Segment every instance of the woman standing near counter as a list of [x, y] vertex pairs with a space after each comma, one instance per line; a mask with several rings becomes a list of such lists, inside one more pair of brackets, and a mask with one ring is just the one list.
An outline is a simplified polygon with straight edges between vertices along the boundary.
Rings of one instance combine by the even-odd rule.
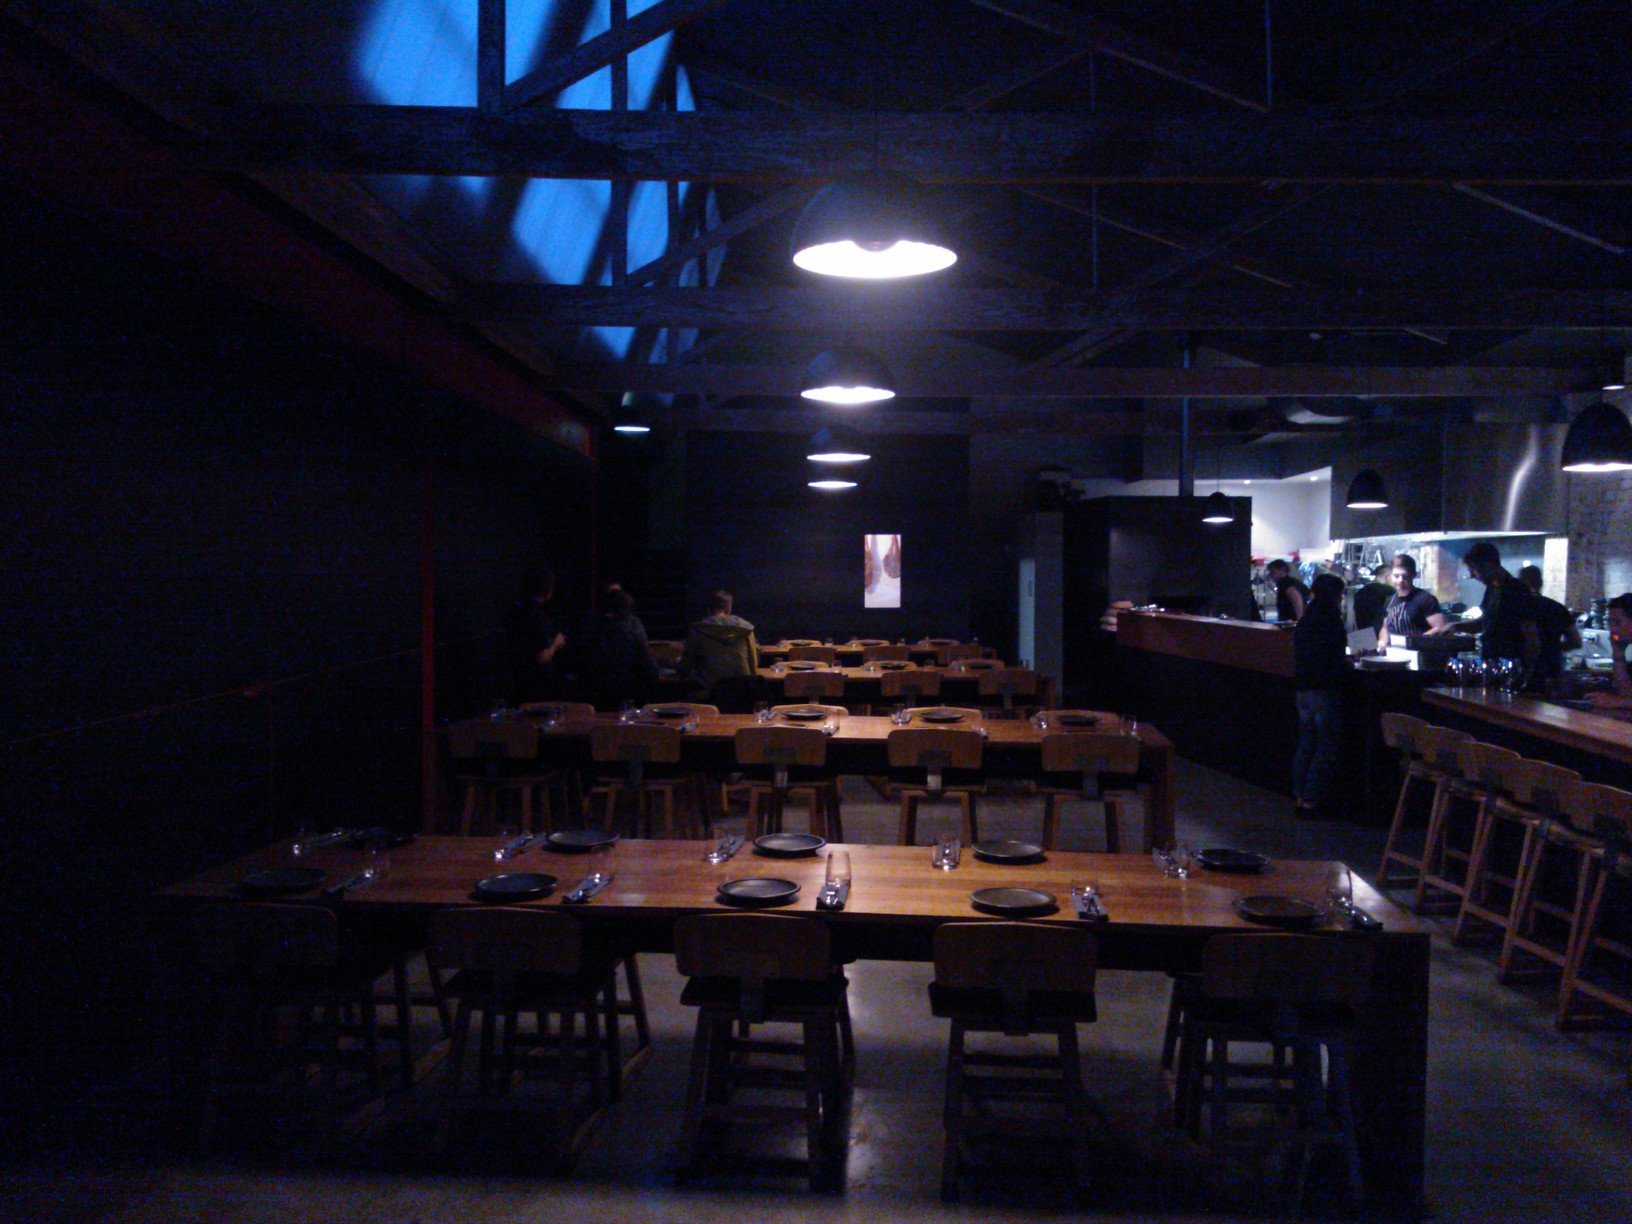
[[1292, 784], [1297, 816], [1308, 819], [1328, 814], [1332, 796], [1332, 780], [1337, 762], [1342, 725], [1342, 684], [1349, 667], [1346, 633], [1342, 609], [1344, 583], [1337, 575], [1328, 573], [1314, 577], [1309, 603], [1293, 632], [1293, 678], [1299, 722], [1299, 739], [1293, 763]]
[[1437, 635], [1451, 628], [1449, 619], [1441, 610], [1437, 598], [1431, 593], [1416, 587], [1417, 566], [1414, 558], [1404, 553], [1394, 556], [1390, 577], [1394, 592], [1386, 606], [1383, 626], [1378, 635], [1377, 651], [1386, 651], [1392, 637], [1398, 637], [1402, 646], [1410, 635]]

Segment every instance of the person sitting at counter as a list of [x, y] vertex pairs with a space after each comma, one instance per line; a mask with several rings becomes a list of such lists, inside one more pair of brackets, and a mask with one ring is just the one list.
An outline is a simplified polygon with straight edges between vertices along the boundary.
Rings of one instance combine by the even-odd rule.
[[1626, 592], [1610, 600], [1608, 604], [1606, 625], [1610, 633], [1612, 669], [1611, 674], [1613, 692], [1593, 694], [1588, 699], [1601, 708], [1619, 710], [1632, 710], [1632, 674], [1629, 670], [1627, 654], [1632, 644], [1632, 592]]
[[1533, 672], [1540, 653], [1540, 641], [1531, 594], [1516, 578], [1502, 567], [1499, 549], [1491, 541], [1477, 541], [1468, 548], [1462, 559], [1470, 576], [1484, 585], [1479, 624], [1482, 657], [1487, 660], [1506, 658], [1519, 658], [1527, 675]]
[[1379, 653], [1386, 651], [1392, 639], [1397, 638], [1402, 646], [1411, 635], [1437, 635], [1445, 632], [1452, 626], [1448, 616], [1441, 610], [1437, 598], [1431, 593], [1416, 586], [1417, 564], [1412, 556], [1401, 553], [1393, 558], [1390, 576], [1393, 592], [1386, 605], [1382, 627], [1378, 634], [1377, 649]]
[[1266, 573], [1274, 584], [1276, 596], [1277, 619], [1279, 623], [1289, 624], [1298, 621], [1303, 615], [1310, 596], [1310, 590], [1292, 574], [1290, 563], [1283, 558], [1268, 562]]
[[1294, 758], [1292, 783], [1296, 815], [1309, 820], [1329, 813], [1342, 728], [1342, 684], [1349, 669], [1347, 638], [1342, 609], [1344, 583], [1336, 574], [1325, 573], [1314, 577], [1309, 604], [1293, 632], [1293, 679], [1299, 722], [1299, 738]]
[[1579, 649], [1582, 645], [1582, 638], [1575, 624], [1575, 617], [1567, 606], [1542, 595], [1543, 575], [1539, 567], [1532, 565], [1521, 568], [1517, 578], [1530, 592], [1537, 626], [1540, 649], [1536, 674], [1544, 680], [1563, 675], [1565, 651]]

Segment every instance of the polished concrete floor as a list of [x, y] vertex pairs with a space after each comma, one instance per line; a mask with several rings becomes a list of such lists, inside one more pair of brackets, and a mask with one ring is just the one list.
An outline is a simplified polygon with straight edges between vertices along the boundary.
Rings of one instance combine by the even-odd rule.
[[[422, 1156], [433, 1126], [414, 1100], [399, 1100], [308, 1151], [311, 1132], [285, 1133], [212, 1158], [176, 1157], [154, 1135], [151, 1091], [141, 1076], [89, 1090], [11, 1157], [0, 1199], [0, 1220], [169, 1223], [333, 1220], [427, 1224], [589, 1218], [609, 1221], [668, 1222], [754, 1219], [765, 1222], [1077, 1219], [1224, 1219], [1277, 1214], [1273, 1189], [1284, 1147], [1267, 1127], [1212, 1161], [1161, 1125], [1163, 1092], [1157, 1064], [1167, 986], [1159, 975], [1105, 972], [1100, 979], [1101, 1020], [1084, 1032], [1086, 1060], [1097, 1107], [1092, 1188], [1078, 1200], [1061, 1192], [1063, 1159], [1044, 1147], [1009, 1156], [958, 1205], [941, 1204], [939, 1098], [945, 1030], [924, 1005], [928, 966], [869, 963], [854, 965], [852, 995], [859, 1050], [842, 1192], [820, 1196], [722, 1152], [719, 1172], [679, 1189], [674, 1183], [675, 1139], [693, 1016], [677, 1004], [679, 984], [668, 958], [645, 957], [643, 963], [654, 1028], [654, 1051], [621, 1105], [604, 1116], [571, 1175], [551, 1174], [525, 1133], [511, 1127], [468, 1136], [464, 1157], [430, 1162]], [[1632, 1041], [1623, 1033], [1557, 1034], [1546, 993], [1498, 987], [1488, 954], [1450, 947], [1441, 934], [1434, 946], [1427, 1155], [1429, 1211], [1439, 1221], [1623, 1222], [1632, 1218], [1632, 1099], [1626, 1083]], [[1180, 834], [1194, 844], [1247, 846], [1277, 856], [1344, 858], [1369, 875], [1380, 852], [1381, 832], [1338, 823], [1294, 821], [1284, 800], [1198, 767], [1180, 765]], [[846, 827], [854, 840], [887, 840], [894, 812], [858, 784], [846, 791]], [[1036, 835], [1037, 801], [1013, 798], [987, 804], [986, 835]]]

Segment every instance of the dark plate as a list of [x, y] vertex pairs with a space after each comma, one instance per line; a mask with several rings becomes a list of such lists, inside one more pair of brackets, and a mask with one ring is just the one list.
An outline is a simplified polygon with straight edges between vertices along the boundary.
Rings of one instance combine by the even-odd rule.
[[944, 724], [957, 723], [963, 721], [964, 715], [953, 711], [931, 710], [919, 714], [920, 720], [926, 723]]
[[566, 851], [584, 851], [597, 849], [612, 845], [617, 841], [616, 835], [604, 829], [593, 828], [559, 830], [549, 834], [546, 840], [551, 848]]
[[351, 845], [355, 848], [363, 848], [373, 844], [394, 848], [405, 846], [415, 841], [415, 833], [380, 827], [355, 830], [351, 839]]
[[816, 661], [803, 660], [801, 661], [793, 661], [786, 664], [787, 670], [798, 671], [811, 671], [821, 669], [827, 665]]
[[556, 876], [542, 873], [520, 872], [493, 876], [477, 881], [473, 893], [482, 900], [505, 902], [523, 901], [546, 896], [560, 883]]
[[1055, 912], [1058, 907], [1053, 895], [1036, 889], [1012, 887], [994, 887], [976, 890], [971, 893], [971, 900], [975, 908], [988, 912], [1007, 915], [1040, 915]]
[[1326, 911], [1308, 902], [1288, 897], [1264, 895], [1240, 898], [1235, 903], [1235, 909], [1244, 919], [1282, 927], [1304, 928], [1323, 924], [1326, 918]]
[[1055, 716], [1053, 721], [1057, 721], [1060, 725], [1068, 727], [1083, 727], [1097, 725], [1100, 720], [1096, 715], [1077, 713], [1063, 713]]
[[656, 717], [665, 719], [684, 718], [693, 712], [683, 706], [655, 706], [647, 710], [648, 714]]
[[884, 660], [877, 662], [876, 666], [881, 670], [888, 670], [892, 671], [909, 669], [913, 666], [909, 661], [893, 660]]
[[806, 708], [795, 708], [782, 710], [781, 714], [788, 719], [798, 721], [818, 721], [824, 719], [828, 713], [820, 708]]
[[823, 838], [812, 834], [795, 834], [781, 833], [761, 836], [755, 840], [754, 845], [759, 853], [779, 857], [801, 857], [813, 855], [827, 844]]
[[990, 840], [976, 843], [972, 849], [976, 857], [986, 861], [1002, 863], [1025, 863], [1041, 860], [1044, 856], [1043, 848], [1035, 844], [1016, 840]]
[[265, 894], [280, 894], [302, 892], [315, 887], [325, 879], [326, 874], [321, 868], [298, 866], [265, 870], [245, 877], [239, 882], [241, 888], [250, 892]]
[[722, 902], [745, 906], [768, 906], [786, 903], [796, 897], [800, 890], [798, 883], [784, 879], [756, 877], [730, 880], [718, 885], [717, 896]]
[[1209, 870], [1228, 873], [1256, 874], [1262, 872], [1269, 863], [1267, 856], [1254, 852], [1223, 848], [1207, 848], [1199, 851], [1196, 857], [1203, 867]]

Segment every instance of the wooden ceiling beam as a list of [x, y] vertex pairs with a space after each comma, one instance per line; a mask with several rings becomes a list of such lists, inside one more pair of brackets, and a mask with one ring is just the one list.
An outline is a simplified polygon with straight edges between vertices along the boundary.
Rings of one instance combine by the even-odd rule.
[[1632, 185], [1632, 148], [1616, 115], [1545, 115], [1506, 119], [1318, 114], [1266, 118], [1225, 113], [1182, 115], [946, 112], [897, 114], [743, 112], [696, 113], [540, 110], [486, 116], [477, 108], [390, 106], [268, 106], [199, 104], [216, 141], [195, 154], [207, 164], [234, 170], [317, 169], [358, 174], [511, 175], [565, 179], [820, 183], [870, 164], [874, 147], [892, 148], [895, 170], [926, 183], [1047, 184], [1051, 183], [1526, 184]]

